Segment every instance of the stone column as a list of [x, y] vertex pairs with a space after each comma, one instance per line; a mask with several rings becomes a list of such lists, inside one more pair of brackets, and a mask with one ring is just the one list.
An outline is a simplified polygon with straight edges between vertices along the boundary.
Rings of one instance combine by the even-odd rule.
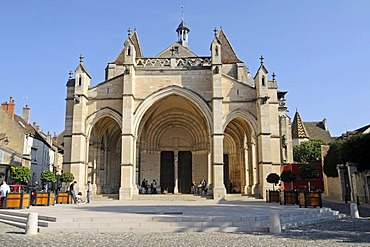
[[344, 173], [346, 168], [345, 165], [341, 164], [339, 164], [338, 166], [337, 164], [338, 176], [341, 186], [341, 197], [344, 202], [346, 200], [345, 195], [346, 197], [345, 179]]
[[244, 194], [248, 194], [250, 193], [249, 188], [250, 181], [249, 176], [250, 169], [249, 162], [249, 152], [248, 147], [247, 145], [244, 149], [244, 155], [245, 171], [245, 181], [244, 190]]
[[252, 161], [253, 174], [252, 194], [260, 194], [260, 187], [259, 174], [259, 170], [257, 160], [257, 153], [255, 141], [253, 140], [251, 144], [251, 150], [252, 158], [251, 163]]
[[357, 167], [358, 165], [356, 163], [346, 162], [346, 164], [348, 171], [349, 180], [351, 191], [351, 199], [352, 201], [356, 201], [357, 198], [356, 197], [358, 193], [356, 189], [357, 189], [357, 186], [356, 181], [354, 177], [355, 176], [354, 173], [357, 172]]
[[176, 150], [174, 152], [174, 183], [175, 181], [174, 188], [174, 194], [178, 194], [178, 156], [179, 152], [180, 151]]

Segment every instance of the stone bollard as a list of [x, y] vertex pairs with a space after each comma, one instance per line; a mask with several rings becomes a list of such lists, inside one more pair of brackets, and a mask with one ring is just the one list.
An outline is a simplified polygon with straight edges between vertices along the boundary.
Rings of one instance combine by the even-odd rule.
[[270, 211], [269, 218], [269, 232], [272, 233], [281, 233], [281, 227], [280, 216], [278, 212], [276, 211]]
[[350, 206], [350, 214], [351, 218], [360, 218], [358, 208], [356, 203], [351, 203]]
[[26, 226], [25, 234], [28, 235], [37, 234], [38, 232], [38, 213], [37, 213], [31, 212], [33, 213], [28, 213], [27, 221]]

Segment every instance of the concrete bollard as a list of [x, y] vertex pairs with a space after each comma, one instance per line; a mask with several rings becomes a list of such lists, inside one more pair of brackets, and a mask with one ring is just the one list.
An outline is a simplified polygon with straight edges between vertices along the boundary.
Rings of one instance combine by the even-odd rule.
[[38, 232], [38, 213], [31, 212], [33, 213], [28, 213], [26, 228], [25, 233], [27, 235], [37, 234]]
[[269, 232], [272, 233], [281, 233], [281, 225], [280, 216], [278, 212], [276, 211], [270, 211], [269, 218]]
[[351, 203], [350, 206], [350, 214], [351, 218], [360, 218], [358, 208], [356, 203]]

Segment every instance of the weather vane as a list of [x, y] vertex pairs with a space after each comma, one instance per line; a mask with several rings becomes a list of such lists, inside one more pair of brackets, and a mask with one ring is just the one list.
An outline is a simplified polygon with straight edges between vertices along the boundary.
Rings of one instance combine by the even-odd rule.
[[185, 6], [181, 5], [181, 10], [182, 20], [184, 20], [184, 7]]

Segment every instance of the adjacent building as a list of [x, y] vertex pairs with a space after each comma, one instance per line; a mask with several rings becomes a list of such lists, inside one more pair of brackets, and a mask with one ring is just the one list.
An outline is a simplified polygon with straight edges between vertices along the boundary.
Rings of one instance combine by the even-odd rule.
[[11, 96], [9, 102], [4, 102], [1, 104], [0, 115], [0, 180], [10, 181], [10, 166], [25, 166], [31, 169], [32, 177], [28, 184], [34, 184], [35, 181], [40, 181], [40, 175], [42, 171], [47, 170], [54, 171], [56, 175], [61, 174], [62, 170], [63, 151], [62, 146], [58, 145], [55, 140], [55, 137], [51, 137], [50, 133], [44, 134], [36, 123], [30, 124], [30, 108], [26, 105], [23, 109], [22, 116], [15, 115], [15, 108], [16, 106], [14, 101]]

